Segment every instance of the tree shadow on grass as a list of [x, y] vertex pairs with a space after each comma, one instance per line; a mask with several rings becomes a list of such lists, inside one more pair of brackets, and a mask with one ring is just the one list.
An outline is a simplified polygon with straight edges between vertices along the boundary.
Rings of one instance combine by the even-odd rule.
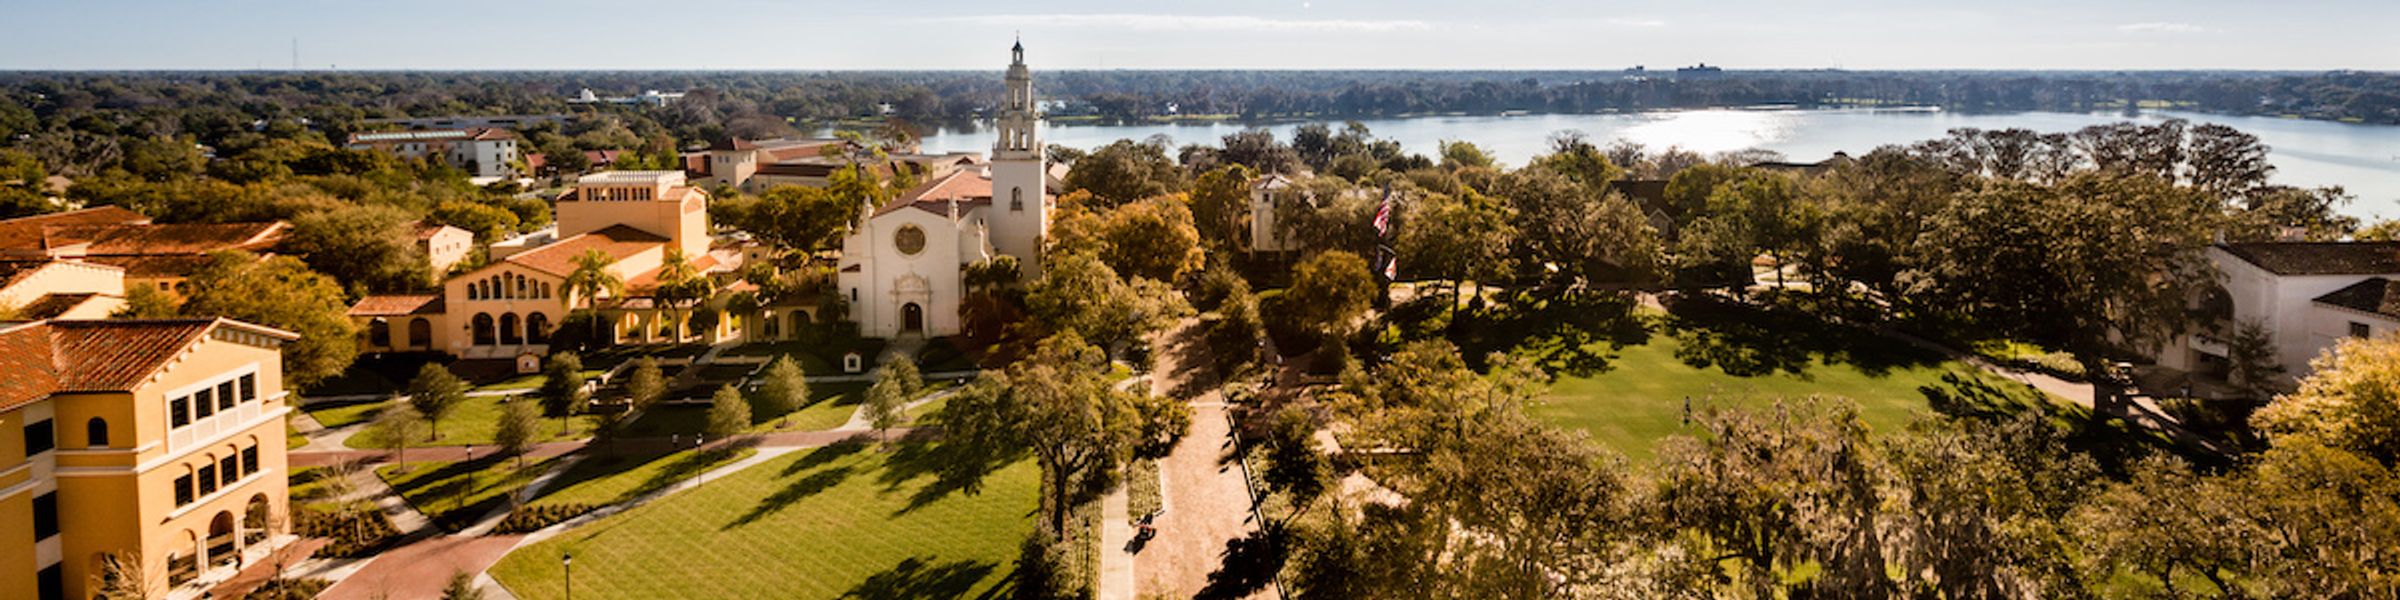
[[1845, 365], [1872, 377], [1883, 377], [1896, 370], [1937, 365], [1947, 360], [1943, 355], [1894, 340], [1862, 328], [1825, 322], [1817, 317], [1790, 311], [1771, 310], [1710, 298], [1682, 298], [1671, 304], [1662, 326], [1678, 339], [1677, 358], [1695, 368], [1716, 367], [1733, 376], [1750, 377], [1782, 373], [1806, 379], [1815, 364]]
[[[817, 471], [790, 483], [761, 500], [742, 516], [721, 527], [721, 532], [749, 525], [844, 482], [857, 470], [855, 466], [845, 465]], [[858, 452], [862, 444], [842, 443], [819, 448], [812, 451], [778, 474], [779, 478], [788, 477], [826, 465], [842, 457]]]
[[1022, 454], [1022, 450], [977, 448], [965, 444], [929, 442], [930, 434], [913, 431], [910, 436], [895, 446], [879, 479], [886, 492], [898, 490], [913, 481], [927, 477], [934, 478], [913, 492], [908, 503], [894, 512], [893, 516], [905, 515], [956, 493], [974, 494], [980, 490], [982, 480], [992, 472], [1018, 459]]
[[2162, 453], [2171, 454], [2203, 467], [2222, 467], [2230, 464], [2226, 458], [2188, 448], [2162, 433], [2133, 424], [2124, 419], [2100, 416], [2082, 406], [2055, 401], [2039, 390], [2009, 382], [1951, 372], [1943, 375], [1940, 385], [1919, 386], [1934, 411], [1953, 418], [2004, 421], [2025, 414], [2040, 415], [2067, 432], [2065, 443], [2070, 450], [2090, 456], [2107, 473], [2122, 476], [2133, 463], [2143, 457]]
[[1514, 294], [1508, 302], [1480, 309], [1450, 309], [1447, 296], [1424, 296], [1395, 307], [1386, 321], [1403, 323], [1403, 336], [1412, 339], [1437, 335], [1453, 341], [1471, 368], [1483, 370], [1485, 357], [1495, 353], [1511, 353], [1530, 358], [1552, 373], [1583, 378], [1609, 370], [1616, 349], [1647, 342], [1652, 333], [1642, 318], [1634, 312], [1634, 298], [1625, 294], [1580, 292], [1560, 295]]
[[867, 600], [891, 600], [925, 598], [961, 598], [978, 583], [998, 568], [995, 563], [960, 560], [935, 565], [930, 557], [918, 556], [906, 559], [889, 569], [871, 576], [843, 594], [841, 598], [857, 598]]

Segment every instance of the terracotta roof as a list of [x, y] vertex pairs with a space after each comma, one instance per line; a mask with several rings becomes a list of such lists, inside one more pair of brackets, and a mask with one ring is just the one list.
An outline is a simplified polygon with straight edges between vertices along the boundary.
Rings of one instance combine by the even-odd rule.
[[2266, 242], [2258, 243], [2221, 244], [2217, 247], [2243, 260], [2278, 275], [2369, 275], [2400, 274], [2400, 242]]
[[417, 314], [439, 314], [446, 311], [443, 296], [436, 294], [395, 294], [393, 295], [372, 295], [364, 297], [348, 309], [347, 315], [357, 317], [399, 316]]
[[87, 255], [196, 255], [221, 250], [236, 249], [251, 250], [267, 248], [277, 241], [288, 225], [276, 222], [208, 224], [124, 224], [102, 225], [52, 225], [44, 228], [44, 246], [50, 248], [88, 243]]
[[2314, 302], [2400, 319], [2400, 282], [2380, 277], [2373, 277], [2315, 298]]
[[941, 215], [948, 215], [950, 201], [956, 200], [962, 208], [990, 204], [993, 193], [991, 180], [979, 170], [962, 169], [936, 180], [921, 185], [902, 194], [874, 212], [872, 216], [880, 216], [905, 208], [914, 208]]
[[60, 315], [100, 295], [96, 293], [73, 293], [71, 294], [47, 294], [19, 308], [19, 317], [31, 320], [49, 319]]
[[615, 260], [621, 260], [636, 253], [670, 242], [667, 238], [622, 225], [616, 225], [606, 228], [570, 237], [548, 245], [507, 257], [504, 262], [513, 263], [554, 275], [563, 277], [573, 272], [576, 266], [573, 259], [588, 250], [598, 249]]
[[299, 339], [294, 333], [225, 319], [176, 319], [168, 320], [88, 320], [38, 321], [0, 330], [0, 371], [11, 375], [0, 379], [0, 409], [12, 408], [60, 392], [126, 391], [138, 386], [217, 326], [236, 326], [285, 340]]
[[415, 222], [412, 226], [412, 233], [415, 239], [421, 241], [429, 239], [446, 230], [455, 229], [465, 233], [465, 230], [427, 219]]
[[118, 267], [125, 271], [125, 276], [133, 278], [185, 277], [206, 266], [212, 260], [206, 255], [170, 255], [166, 256], [95, 256], [84, 259], [88, 262]]
[[[663, 265], [625, 279], [625, 286], [629, 296], [639, 296], [653, 292], [657, 285], [657, 279], [664, 267]], [[720, 263], [712, 256], [707, 253], [688, 259], [697, 273], [706, 274], [716, 270]]]
[[0, 250], [42, 250], [44, 226], [59, 225], [135, 224], [151, 222], [149, 218], [133, 211], [115, 205], [4, 220], [0, 220]]

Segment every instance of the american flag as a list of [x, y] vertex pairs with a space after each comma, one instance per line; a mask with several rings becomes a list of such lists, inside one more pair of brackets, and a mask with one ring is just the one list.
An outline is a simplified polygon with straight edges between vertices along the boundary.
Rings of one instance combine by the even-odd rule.
[[1372, 224], [1378, 234], [1379, 238], [1389, 235], [1391, 214], [1394, 209], [1393, 195], [1387, 186], [1383, 195], [1383, 199], [1372, 220]]

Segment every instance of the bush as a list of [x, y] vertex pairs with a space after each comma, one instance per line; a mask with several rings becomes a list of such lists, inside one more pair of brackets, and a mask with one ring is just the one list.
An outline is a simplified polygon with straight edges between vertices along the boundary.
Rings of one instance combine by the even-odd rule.
[[332, 584], [330, 580], [319, 578], [287, 579], [271, 579], [257, 589], [242, 597], [246, 600], [308, 600], [317, 596]]
[[317, 555], [338, 558], [357, 558], [373, 555], [398, 538], [399, 532], [379, 512], [368, 510], [347, 510], [330, 512], [304, 509], [295, 510], [295, 529], [303, 536], [329, 539], [330, 543], [318, 551]]
[[1976, 354], [1996, 363], [2012, 368], [2037, 372], [2072, 381], [2086, 381], [2088, 377], [2084, 365], [2069, 353], [2051, 351], [2036, 345], [2010, 340], [1989, 340], [1973, 344], [1973, 349]]
[[569, 520], [596, 510], [597, 506], [586, 503], [560, 503], [523, 506], [516, 509], [494, 529], [496, 534], [509, 534], [530, 533]]

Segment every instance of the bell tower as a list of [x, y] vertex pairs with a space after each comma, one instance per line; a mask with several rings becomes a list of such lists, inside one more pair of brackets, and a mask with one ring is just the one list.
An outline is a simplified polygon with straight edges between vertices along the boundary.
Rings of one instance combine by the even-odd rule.
[[1006, 72], [1007, 95], [996, 118], [998, 137], [993, 148], [990, 163], [993, 196], [987, 221], [994, 251], [1018, 258], [1025, 279], [1036, 277], [1042, 272], [1040, 257], [1048, 223], [1045, 152], [1039, 129], [1040, 115], [1029, 70], [1024, 61], [1024, 49], [1020, 41], [1011, 50], [1012, 61]]

